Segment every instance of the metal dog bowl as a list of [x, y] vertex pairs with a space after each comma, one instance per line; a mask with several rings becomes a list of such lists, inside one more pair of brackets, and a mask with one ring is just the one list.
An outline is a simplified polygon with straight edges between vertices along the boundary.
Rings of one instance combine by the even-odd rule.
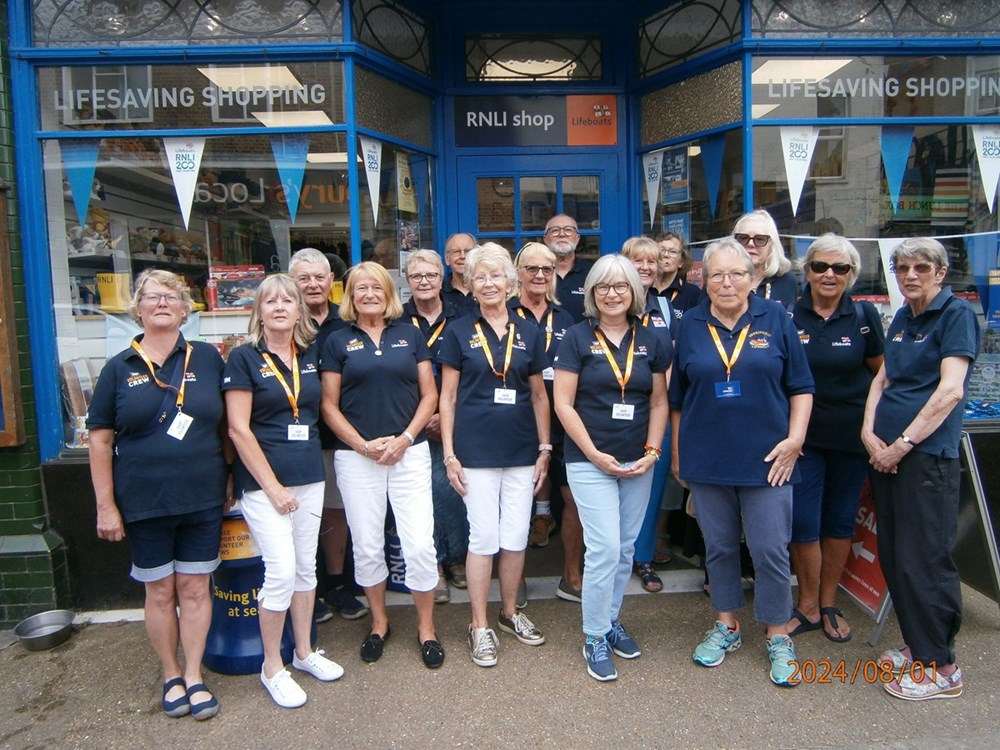
[[53, 648], [65, 642], [71, 635], [73, 628], [74, 613], [69, 610], [50, 610], [29, 617], [19, 623], [14, 630], [15, 634], [28, 650], [37, 651]]

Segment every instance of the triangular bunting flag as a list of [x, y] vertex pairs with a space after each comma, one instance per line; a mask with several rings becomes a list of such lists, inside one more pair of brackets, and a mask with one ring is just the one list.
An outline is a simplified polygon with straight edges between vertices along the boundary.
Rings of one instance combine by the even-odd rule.
[[272, 150], [284, 192], [291, 222], [295, 223], [300, 198], [310, 143], [309, 134], [284, 134], [272, 136], [271, 141]]
[[701, 150], [701, 159], [711, 212], [713, 219], [717, 214], [717, 206], [722, 172], [725, 144], [725, 133], [720, 133], [702, 137], [699, 142]]
[[787, 180], [793, 214], [796, 215], [804, 182], [807, 176], [818, 134], [818, 128], [806, 126], [781, 126], [780, 132]]
[[194, 137], [192, 138], [164, 138], [163, 143], [173, 180], [175, 191], [182, 214], [185, 229], [189, 228], [189, 219], [200, 170], [200, 166], [205, 144], [205, 137]]
[[908, 160], [914, 132], [914, 127], [882, 126], [881, 131], [881, 152], [893, 213], [896, 212], [899, 200], [900, 191]]
[[85, 225], [93, 184], [100, 144], [100, 138], [81, 140], [68, 140], [60, 141], [60, 146], [64, 168], [76, 210], [80, 227]]

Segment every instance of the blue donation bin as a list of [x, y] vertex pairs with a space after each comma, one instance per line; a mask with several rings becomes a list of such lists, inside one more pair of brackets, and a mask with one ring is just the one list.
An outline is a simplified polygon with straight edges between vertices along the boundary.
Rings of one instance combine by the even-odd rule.
[[[234, 675], [255, 674], [261, 671], [264, 656], [257, 611], [257, 595], [264, 578], [264, 566], [259, 550], [243, 517], [239, 512], [238, 505], [223, 518], [220, 552], [221, 562], [212, 577], [213, 614], [202, 663], [214, 672]], [[286, 617], [285, 626], [281, 644], [281, 655], [284, 663], [289, 664], [293, 657], [294, 639], [290, 617]], [[310, 638], [315, 642], [315, 624]]]

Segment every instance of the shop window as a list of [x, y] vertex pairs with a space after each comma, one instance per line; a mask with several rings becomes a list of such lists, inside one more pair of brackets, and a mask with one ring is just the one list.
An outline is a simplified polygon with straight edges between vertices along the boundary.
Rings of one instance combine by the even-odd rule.
[[269, 44], [340, 42], [343, 36], [341, 0], [32, 0], [32, 20], [33, 42], [36, 47], [83, 47], [102, 46], [131, 47], [157, 45]]
[[[167, 164], [170, 156], [163, 138], [102, 138], [90, 163], [94, 176], [89, 185], [78, 178], [82, 159], [75, 149], [80, 140], [50, 140], [43, 143], [45, 198], [60, 375], [65, 386], [66, 444], [73, 448], [87, 445], [83, 421], [90, 390], [107, 357], [123, 349], [138, 330], [127, 314], [136, 274], [148, 268], [163, 268], [184, 276], [191, 290], [196, 312], [184, 333], [228, 348], [245, 336], [254, 289], [266, 274], [285, 271], [293, 251], [311, 245], [351, 263], [350, 212], [345, 134], [314, 132], [296, 158], [283, 151], [280, 163], [271, 139], [249, 136], [189, 139], [204, 145], [199, 168], [187, 195]], [[182, 204], [191, 205], [186, 224]]]
[[741, 34], [741, 2], [737, 0], [684, 0], [671, 4], [664, 9], [643, 19], [638, 25], [637, 34], [638, 69], [640, 77], [646, 77], [675, 66], [710, 51], [739, 41]]
[[[68, 99], [75, 90], [149, 90], [151, 69], [147, 66], [101, 66], [101, 67], [63, 68], [63, 100]], [[64, 123], [68, 125], [121, 123], [150, 123], [153, 119], [150, 100], [125, 103], [119, 98], [112, 103], [105, 99], [96, 103], [92, 101], [78, 108], [64, 110]]]
[[824, 0], [753, 0], [751, 21], [752, 35], [756, 37], [800, 37], [808, 36], [831, 37], [945, 37], [994, 35], [1000, 32], [1000, 10], [994, 2], [942, 2], [938, 0], [902, 0], [892, 3], [867, 0], [839, 0], [835, 4]]
[[683, 137], [693, 132], [697, 132], [742, 122], [743, 118], [742, 85], [742, 62], [734, 62], [692, 77], [683, 82], [645, 93], [640, 100], [640, 137], [643, 147]]
[[598, 35], [553, 37], [549, 35], [492, 35], [476, 34], [465, 37], [465, 81], [474, 82], [602, 81], [602, 46]]
[[352, 0], [353, 31], [355, 40], [426, 76], [430, 76], [432, 72], [432, 51], [433, 43], [430, 24], [422, 17], [393, 0]]
[[359, 127], [382, 133], [430, 149], [434, 146], [433, 115], [433, 102], [430, 97], [360, 66], [355, 66], [355, 100], [356, 122]]

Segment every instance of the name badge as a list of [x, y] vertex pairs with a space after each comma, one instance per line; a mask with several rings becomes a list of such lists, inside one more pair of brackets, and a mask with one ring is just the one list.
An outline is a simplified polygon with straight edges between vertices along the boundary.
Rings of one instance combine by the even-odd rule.
[[179, 411], [174, 418], [167, 432], [167, 435], [178, 440], [183, 440], [189, 428], [193, 421], [193, 418]]
[[634, 405], [621, 403], [614, 403], [612, 410], [612, 418], [616, 420], [626, 420], [630, 421], [634, 419]]
[[296, 424], [290, 424], [288, 427], [288, 441], [307, 441], [309, 438], [309, 429], [308, 425]]
[[515, 404], [516, 400], [516, 391], [512, 389], [495, 388], [494, 403], [501, 404]]
[[715, 384], [716, 398], [735, 398], [741, 396], [741, 389], [739, 381], [730, 381], [728, 382], [719, 382]]
[[542, 370], [542, 374], [543, 380], [550, 381], [554, 381], [554, 367], [548, 367]]

